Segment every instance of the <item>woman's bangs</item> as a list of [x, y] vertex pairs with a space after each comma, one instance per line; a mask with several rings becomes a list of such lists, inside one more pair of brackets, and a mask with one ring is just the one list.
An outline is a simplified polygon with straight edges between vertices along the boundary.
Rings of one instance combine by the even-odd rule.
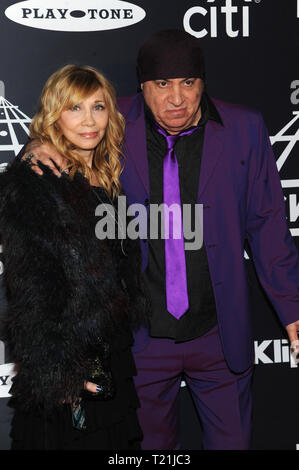
[[82, 80], [82, 77], [77, 77], [78, 79], [73, 80], [71, 84], [68, 86], [67, 95], [68, 95], [65, 100], [64, 109], [67, 109], [81, 103], [83, 101], [88, 98], [98, 90], [101, 86], [99, 82], [97, 81], [95, 77], [87, 77], [86, 76], [87, 80]]

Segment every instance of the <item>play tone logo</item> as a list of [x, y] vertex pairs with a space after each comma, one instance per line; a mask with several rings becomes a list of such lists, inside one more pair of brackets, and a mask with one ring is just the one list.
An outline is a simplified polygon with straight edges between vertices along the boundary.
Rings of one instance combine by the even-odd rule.
[[15, 365], [12, 363], [6, 363], [8, 364], [4, 364], [0, 365], [0, 398], [8, 397], [10, 396], [9, 391], [12, 385], [12, 381], [11, 380], [14, 376], [16, 373], [14, 369]]
[[130, 26], [143, 20], [147, 13], [140, 7], [126, 1], [114, 0], [85, 0], [83, 3], [82, 0], [26, 0], [12, 5], [5, 10], [5, 15], [11, 20], [22, 25], [34, 28], [57, 31], [76, 32], [96, 31], [116, 29]]

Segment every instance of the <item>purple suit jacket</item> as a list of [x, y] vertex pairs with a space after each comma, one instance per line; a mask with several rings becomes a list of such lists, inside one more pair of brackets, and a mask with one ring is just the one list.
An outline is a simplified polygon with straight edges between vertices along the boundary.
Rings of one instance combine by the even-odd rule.
[[[198, 194], [198, 203], [204, 204], [203, 221], [204, 242], [206, 247], [211, 278], [214, 291], [223, 350], [229, 367], [236, 372], [240, 372], [252, 365], [254, 358], [253, 342], [248, 297], [248, 290], [244, 254], [244, 241], [248, 240], [259, 279], [264, 289], [284, 326], [299, 319], [299, 260], [297, 250], [286, 223], [285, 204], [275, 160], [263, 119], [259, 113], [244, 107], [213, 100], [222, 119], [223, 125], [211, 120], [206, 125]], [[127, 121], [125, 146], [126, 162], [121, 181], [127, 196], [128, 204], [143, 203], [149, 198], [149, 179], [144, 116], [144, 103], [142, 94], [130, 97], [120, 98], [118, 102], [119, 108]], [[148, 245], [147, 241], [141, 240], [144, 270], [147, 264]], [[136, 334], [136, 343], [145, 342], [144, 331]]]

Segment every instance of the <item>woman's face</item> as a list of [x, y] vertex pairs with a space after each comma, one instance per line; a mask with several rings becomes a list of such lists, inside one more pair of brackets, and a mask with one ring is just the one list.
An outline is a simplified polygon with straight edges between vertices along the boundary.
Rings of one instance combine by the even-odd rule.
[[94, 94], [75, 105], [72, 108], [62, 111], [60, 117], [57, 122], [63, 134], [70, 143], [72, 143], [82, 156], [90, 156], [91, 152], [100, 142], [103, 138], [108, 124], [109, 116], [102, 89], [100, 87]]

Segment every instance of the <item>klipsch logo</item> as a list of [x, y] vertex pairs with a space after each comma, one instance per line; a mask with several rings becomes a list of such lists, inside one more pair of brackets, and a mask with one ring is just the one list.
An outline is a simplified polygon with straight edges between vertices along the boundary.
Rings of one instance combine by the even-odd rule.
[[12, 5], [6, 9], [5, 14], [9, 19], [25, 26], [42, 29], [60, 31], [78, 32], [107, 30], [125, 27], [132, 25], [143, 20], [146, 15], [145, 11], [140, 7], [126, 1], [114, 0], [31, 0], [27, 0]]
[[298, 367], [296, 363], [291, 354], [290, 349], [289, 341], [286, 339], [270, 339], [268, 340], [258, 341], [254, 341], [255, 357], [255, 364], [288, 364], [292, 368]]

